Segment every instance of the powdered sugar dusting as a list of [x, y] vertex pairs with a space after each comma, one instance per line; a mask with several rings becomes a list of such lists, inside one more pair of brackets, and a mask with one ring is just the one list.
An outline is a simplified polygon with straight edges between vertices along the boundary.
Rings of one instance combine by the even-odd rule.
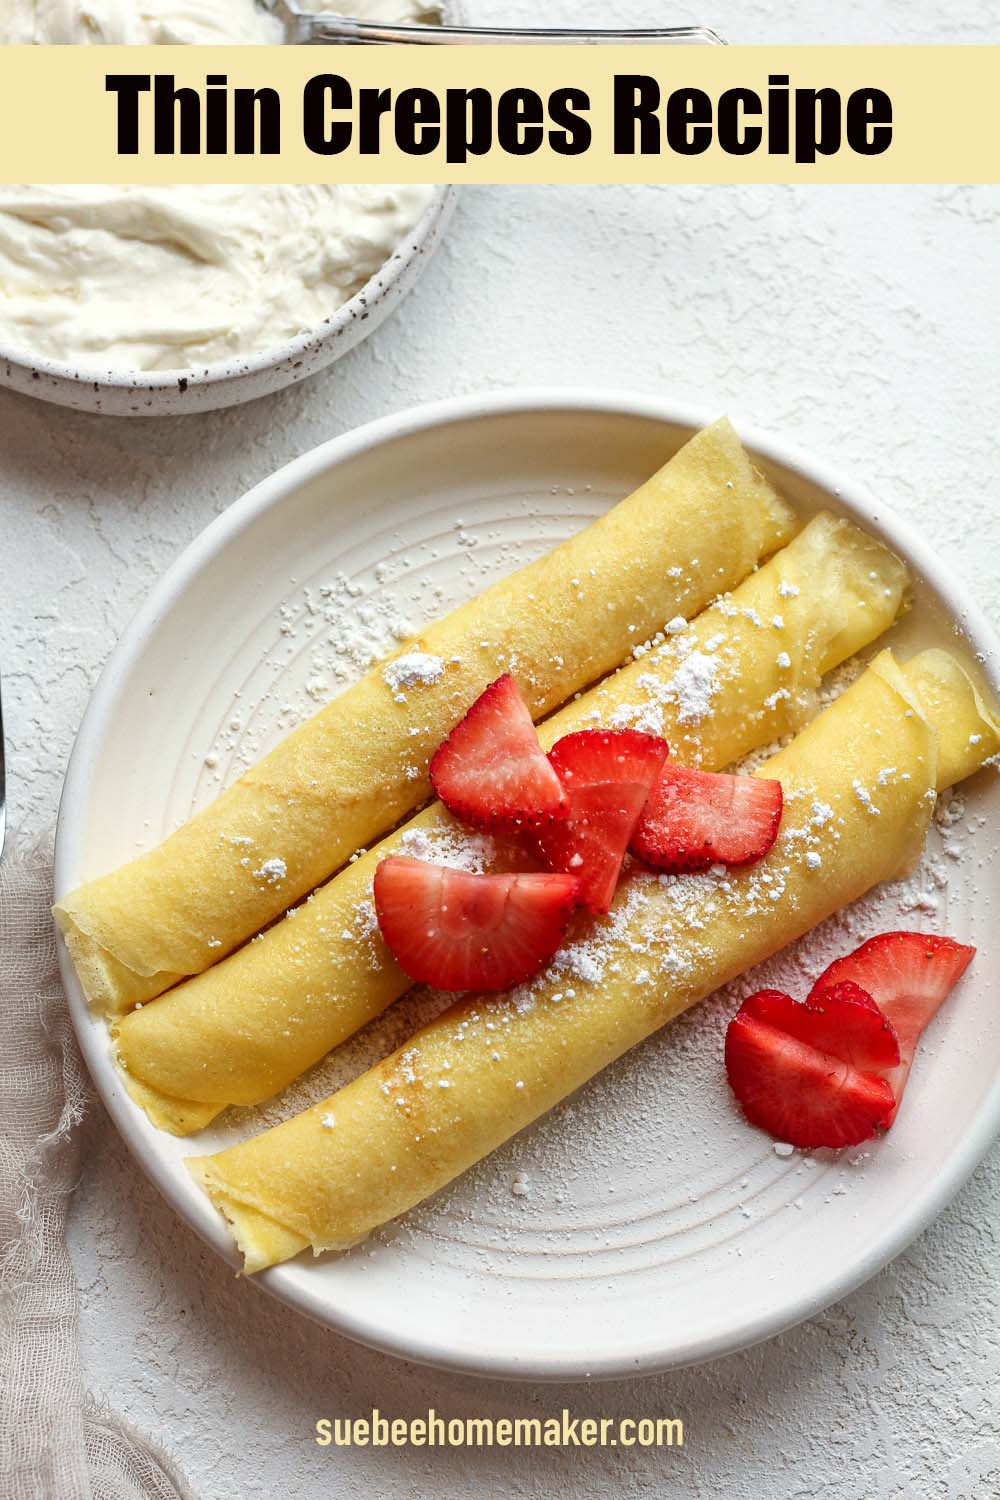
[[[250, 768], [267, 749], [275, 730], [285, 734], [353, 683], [415, 633], [409, 614], [414, 604], [412, 587], [405, 608], [388, 584], [387, 571], [379, 564], [365, 581], [338, 571], [328, 582], [307, 584], [277, 610], [277, 643], [263, 657], [279, 683], [302, 657], [302, 685], [298, 692], [267, 687], [248, 723], [241, 712], [229, 714], [203, 758], [212, 782], [220, 783], [235, 771]], [[437, 601], [420, 600], [419, 614], [428, 618], [441, 611]]]
[[387, 664], [383, 671], [383, 677], [397, 702], [406, 703], [406, 693], [415, 687], [432, 685], [438, 681], [444, 673], [445, 663], [440, 657], [419, 651], [412, 651], [403, 654]]
[[473, 873], [488, 872], [496, 861], [497, 851], [495, 840], [491, 836], [470, 830], [450, 819], [432, 827], [419, 826], [402, 831], [400, 842], [400, 853], [409, 857]]
[[676, 701], [678, 721], [683, 724], [697, 724], [710, 715], [713, 699], [718, 687], [718, 663], [716, 658], [702, 651], [692, 651], [681, 664], [667, 684], [667, 690]]

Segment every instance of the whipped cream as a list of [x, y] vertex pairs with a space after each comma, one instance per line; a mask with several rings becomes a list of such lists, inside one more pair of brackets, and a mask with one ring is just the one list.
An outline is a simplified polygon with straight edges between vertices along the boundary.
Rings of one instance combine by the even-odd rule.
[[155, 45], [178, 44], [281, 44], [282, 23], [253, 4], [255, 0], [10, 0], [3, 8], [11, 13], [0, 17], [0, 44], [58, 44]]
[[[320, 185], [136, 187], [0, 185], [0, 344], [85, 368], [159, 371], [200, 367], [273, 347], [334, 313], [380, 268], [421, 216], [434, 190], [425, 186]], [[0, 44], [279, 44], [283, 38], [281, 23], [250, 0], [8, 0], [0, 12]], [[352, 0], [351, 13], [371, 20], [425, 19], [428, 8], [416, 0]]]

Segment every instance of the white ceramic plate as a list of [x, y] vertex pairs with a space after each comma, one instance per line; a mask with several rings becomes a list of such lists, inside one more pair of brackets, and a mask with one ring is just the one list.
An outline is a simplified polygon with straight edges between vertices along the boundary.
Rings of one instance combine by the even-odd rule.
[[[1000, 1128], [1000, 1016], [993, 988], [1000, 949], [984, 865], [991, 842], [975, 825], [1000, 821], [1000, 789], [986, 772], [953, 801], [932, 839], [932, 860], [909, 884], [868, 900], [765, 968], [798, 996], [829, 958], [884, 927], [921, 926], [978, 943], [981, 955], [926, 1037], [898, 1124], [883, 1142], [847, 1156], [779, 1157], [766, 1137], [745, 1125], [729, 1096], [720, 1059], [723, 1030], [748, 982], [682, 1018], [447, 1191], [351, 1254], [276, 1267], [256, 1283], [301, 1311], [354, 1338], [419, 1361], [500, 1376], [571, 1379], [657, 1371], [732, 1351], [790, 1326], [847, 1293], [899, 1252], [956, 1191]], [[551, 546], [639, 483], [710, 416], [648, 399], [552, 392], [464, 399], [386, 419], [321, 447], [268, 479], [211, 525], [162, 580], [111, 659], [86, 714], [67, 777], [57, 840], [56, 886], [59, 894], [161, 839], [337, 684], [331, 635], [358, 638], [403, 611], [412, 623], [440, 612]], [[963, 589], [885, 506], [783, 444], [744, 428], [745, 440], [804, 514], [825, 505], [858, 518], [908, 560], [916, 579], [915, 609], [891, 638], [905, 650], [966, 635], [997, 683], [997, 642]], [[154, 1130], [124, 1093], [110, 1064], [104, 1027], [92, 1019], [64, 959], [72, 1013], [88, 1063], [107, 1106], [138, 1160], [177, 1210], [226, 1259], [237, 1261], [228, 1233], [182, 1167], [182, 1157], [246, 1135], [261, 1116], [229, 1123], [186, 1145]], [[405, 1003], [306, 1082], [292, 1102], [321, 1096], [412, 1022]], [[265, 1113], [269, 1121], [292, 1108], [288, 1099]]]

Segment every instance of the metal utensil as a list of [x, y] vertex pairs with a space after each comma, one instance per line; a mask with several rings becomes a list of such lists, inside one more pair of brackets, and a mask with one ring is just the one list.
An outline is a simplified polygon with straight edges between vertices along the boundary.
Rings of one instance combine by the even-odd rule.
[[2, 679], [0, 679], [0, 856], [2, 856], [5, 838], [6, 824], [5, 764], [5, 747], [2, 710]]
[[723, 38], [710, 29], [698, 27], [602, 30], [563, 28], [521, 28], [456, 26], [414, 22], [394, 24], [364, 21], [336, 12], [315, 12], [300, 10], [295, 0], [258, 0], [259, 4], [279, 17], [285, 26], [286, 42], [293, 44], [370, 44], [381, 43], [442, 44], [585, 44], [611, 43], [698, 44], [725, 45]]

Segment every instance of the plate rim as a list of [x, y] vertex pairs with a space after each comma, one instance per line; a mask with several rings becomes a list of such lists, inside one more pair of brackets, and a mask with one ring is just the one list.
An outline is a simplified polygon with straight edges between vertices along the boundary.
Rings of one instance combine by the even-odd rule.
[[[125, 628], [107, 660], [90, 697], [70, 753], [57, 816], [54, 862], [56, 900], [80, 881], [74, 870], [80, 832], [75, 814], [112, 717], [120, 687], [165, 613], [176, 603], [190, 580], [232, 539], [298, 487], [356, 455], [411, 435], [483, 418], [564, 412], [630, 417], [697, 429], [715, 418], [701, 405], [635, 392], [586, 387], [545, 386], [480, 392], [422, 404], [376, 419], [326, 441], [268, 475], [212, 520], [174, 559]], [[534, 1352], [523, 1360], [482, 1349], [475, 1360], [431, 1338], [393, 1332], [346, 1307], [331, 1308], [326, 1297], [289, 1279], [287, 1268], [280, 1265], [251, 1278], [257, 1287], [323, 1326], [381, 1352], [445, 1370], [501, 1380], [585, 1383], [659, 1374], [742, 1351], [786, 1331], [851, 1294], [905, 1250], [959, 1192], [1000, 1132], [1000, 1073], [973, 1122], [938, 1173], [892, 1226], [842, 1273], [831, 1273], [818, 1285], [797, 1294], [780, 1312], [770, 1311], [672, 1350], [612, 1351], [598, 1355], [583, 1368], [576, 1360]], [[835, 498], [841, 509], [887, 541], [938, 595], [994, 692], [1000, 697], [1000, 638], [961, 580], [912, 527], [866, 487], [808, 451], [736, 416], [732, 423], [751, 454], [791, 471]], [[95, 1086], [115, 1126], [139, 1166], [175, 1212], [224, 1260], [237, 1268], [241, 1260], [227, 1228], [207, 1199], [190, 1201], [161, 1163], [112, 1067], [105, 1033], [96, 1026], [62, 939], [57, 934], [59, 962], [74, 1030]]]

